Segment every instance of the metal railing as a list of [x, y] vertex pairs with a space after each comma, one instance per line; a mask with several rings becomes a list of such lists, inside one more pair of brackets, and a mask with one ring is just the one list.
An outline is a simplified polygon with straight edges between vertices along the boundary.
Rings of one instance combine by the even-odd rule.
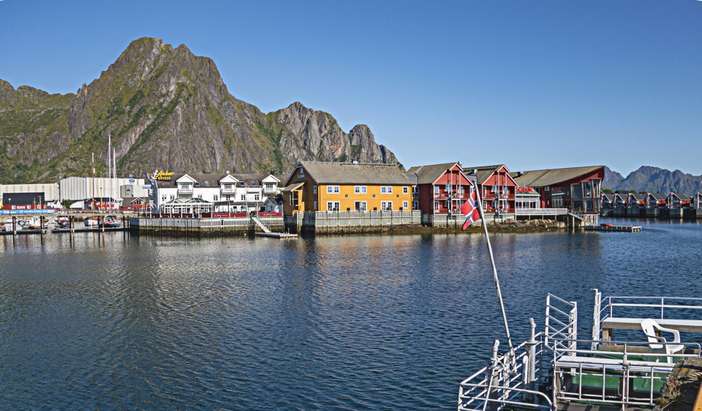
[[[656, 310], [659, 319], [670, 319], [670, 317], [666, 317], [666, 310], [693, 310], [702, 310], [702, 298], [692, 297], [669, 297], [647, 296], [609, 296], [602, 298], [601, 293], [596, 291], [596, 304], [601, 305], [602, 300], [606, 303], [600, 310], [600, 322], [606, 319], [615, 317], [615, 309], [619, 308], [622, 309], [626, 308], [630, 310], [637, 309], [645, 309], [651, 311]], [[645, 315], [644, 318], [651, 318], [651, 315]]]
[[518, 216], [558, 216], [567, 215], [569, 212], [567, 208], [534, 208], [536, 209], [528, 208], [516, 208], [514, 213]]
[[565, 300], [553, 294], [549, 293], [546, 299], [545, 321], [544, 326], [544, 344], [553, 351], [555, 343], [559, 341], [577, 341], [577, 302]]
[[460, 383], [458, 399], [458, 411], [481, 410], [492, 408], [502, 409], [507, 406], [517, 406], [526, 408], [550, 410], [553, 408], [550, 398], [538, 390], [539, 370], [538, 366], [543, 352], [543, 333], [536, 333], [534, 320], [530, 318], [531, 334], [529, 339], [507, 352], [499, 354], [499, 340], [494, 342], [492, 358], [490, 364], [467, 378]]
[[577, 340], [575, 350], [571, 342], [555, 344], [554, 349], [553, 380], [553, 402], [557, 404], [561, 401], [614, 404], [626, 406], [642, 406], [651, 407], [655, 405], [655, 400], [660, 396], [662, 388], [677, 361], [687, 358], [700, 358], [700, 344], [694, 343], [675, 344], [661, 343], [685, 347], [681, 354], [668, 354], [665, 347], [657, 352], [647, 351], [647, 342], [610, 341], [617, 350], [579, 349], [578, 344], [584, 346], [600, 344], [598, 340]]

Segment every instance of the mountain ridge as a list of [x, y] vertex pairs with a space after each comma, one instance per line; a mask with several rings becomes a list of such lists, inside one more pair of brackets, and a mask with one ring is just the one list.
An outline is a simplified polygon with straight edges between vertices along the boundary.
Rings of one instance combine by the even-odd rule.
[[615, 191], [654, 192], [664, 193], [675, 192], [691, 195], [702, 191], [702, 176], [697, 176], [677, 170], [670, 170], [648, 165], [643, 165], [630, 173], [625, 177], [619, 173], [607, 168], [605, 170], [605, 179], [602, 187]]
[[259, 108], [231, 95], [212, 58], [194, 55], [186, 45], [174, 47], [158, 39], [146, 37], [134, 40], [96, 79], [80, 87], [76, 93], [53, 94], [25, 85], [14, 88], [8, 81], [0, 80], [0, 182], [37, 182], [69, 175], [88, 175], [92, 174], [91, 156], [95, 155], [96, 174], [104, 174], [108, 135], [112, 138], [120, 174], [141, 175], [156, 168], [198, 172], [285, 172], [299, 160], [352, 161], [400, 164], [393, 152], [377, 142], [369, 127], [361, 123], [344, 132], [331, 114], [306, 107], [298, 101], [278, 110], [264, 114]]

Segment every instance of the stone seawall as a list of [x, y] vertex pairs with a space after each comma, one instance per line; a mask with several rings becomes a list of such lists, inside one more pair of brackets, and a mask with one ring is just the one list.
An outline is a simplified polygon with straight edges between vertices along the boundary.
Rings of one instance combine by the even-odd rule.
[[[139, 217], [130, 219], [130, 231], [142, 235], [157, 235], [181, 237], [194, 236], [243, 236], [250, 235], [262, 230], [249, 218], [205, 218], [201, 219], [175, 218], [143, 218]], [[283, 231], [284, 226], [282, 217], [267, 217], [259, 219], [272, 231]]]

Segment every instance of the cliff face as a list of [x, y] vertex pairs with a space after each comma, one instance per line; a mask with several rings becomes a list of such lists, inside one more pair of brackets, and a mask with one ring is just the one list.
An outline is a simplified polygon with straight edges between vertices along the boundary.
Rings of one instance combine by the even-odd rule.
[[391, 151], [375, 142], [372, 132], [364, 125], [355, 126], [349, 133], [344, 132], [330, 114], [310, 109], [297, 102], [283, 109], [266, 114], [253, 105], [235, 98], [229, 93], [212, 59], [193, 55], [185, 45], [174, 48], [158, 39], [144, 38], [134, 41], [100, 77], [73, 94], [53, 95], [25, 86], [15, 89], [8, 83], [0, 80], [0, 181], [9, 182], [48, 180], [67, 175], [90, 174], [91, 157], [94, 152], [97, 173], [104, 172], [108, 134], [112, 138], [120, 174], [141, 175], [156, 168], [198, 172], [222, 172], [226, 170], [241, 172], [283, 172], [300, 160], [350, 161], [396, 163], [397, 159]]

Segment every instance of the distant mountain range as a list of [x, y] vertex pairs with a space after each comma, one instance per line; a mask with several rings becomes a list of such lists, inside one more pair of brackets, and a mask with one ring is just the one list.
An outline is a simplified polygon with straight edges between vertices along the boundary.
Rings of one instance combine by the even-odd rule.
[[652, 166], [642, 166], [625, 177], [621, 174], [608, 168], [605, 168], [605, 178], [603, 182], [603, 187], [615, 191], [654, 192], [663, 193], [667, 193], [672, 191], [684, 194], [694, 194], [698, 192], [702, 192], [702, 176], [697, 176], [685, 173], [679, 170], [672, 171]]
[[94, 154], [97, 175], [105, 175], [108, 139], [111, 135], [120, 175], [142, 175], [157, 168], [198, 173], [221, 172], [266, 172], [283, 173], [300, 160], [353, 161], [379, 163], [398, 163], [390, 149], [376, 143], [372, 132], [366, 125], [357, 125], [347, 132], [342, 129], [332, 115], [308, 108], [298, 102], [276, 111], [264, 113], [255, 106], [232, 96], [223, 81], [215, 64], [211, 59], [194, 55], [184, 44], [175, 48], [155, 38], [141, 38], [132, 42], [100, 76], [74, 93], [53, 94], [28, 86], [15, 87], [0, 79], [0, 182], [43, 182], [69, 175], [91, 175], [91, 159]]

